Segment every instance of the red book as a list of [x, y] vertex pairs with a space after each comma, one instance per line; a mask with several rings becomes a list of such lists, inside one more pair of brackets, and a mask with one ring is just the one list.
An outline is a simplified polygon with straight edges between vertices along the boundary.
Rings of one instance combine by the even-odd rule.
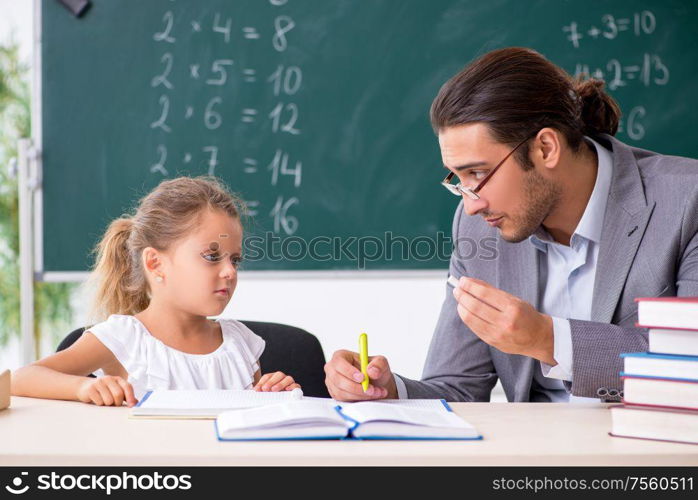
[[644, 439], [694, 444], [698, 444], [698, 411], [688, 410], [671, 410], [663, 408], [651, 408], [628, 405], [611, 406], [612, 425], [611, 436]]
[[659, 354], [672, 354], [684, 356], [698, 356], [698, 330], [673, 328], [656, 328], [645, 326], [649, 328], [649, 352]]
[[666, 378], [625, 375], [621, 377], [624, 383], [623, 392], [623, 403], [643, 406], [698, 410], [698, 379]]
[[649, 297], [647, 298], [636, 298], [635, 301], [638, 302], [638, 324], [646, 327], [667, 328], [698, 330], [698, 297]]

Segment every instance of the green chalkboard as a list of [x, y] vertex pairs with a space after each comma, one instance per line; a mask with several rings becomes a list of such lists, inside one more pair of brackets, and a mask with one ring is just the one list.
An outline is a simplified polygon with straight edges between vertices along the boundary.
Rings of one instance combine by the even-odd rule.
[[[442, 83], [475, 57], [495, 48], [518, 45], [535, 48], [571, 73], [585, 71], [604, 78], [624, 111], [620, 140], [669, 154], [698, 156], [696, 82], [698, 54], [698, 3], [682, 1], [438, 0], [95, 0], [86, 15], [76, 19], [57, 0], [42, 0], [41, 84], [43, 185], [40, 220], [43, 272], [87, 271], [91, 264], [89, 252], [110, 220], [126, 210], [165, 177], [214, 173], [248, 202], [253, 215], [246, 234], [259, 238], [249, 249], [245, 269], [323, 270], [346, 269], [443, 269], [449, 252], [439, 233], [448, 236], [456, 200], [438, 185], [443, 175], [437, 143], [428, 121], [428, 108]], [[364, 237], [365, 262], [358, 262], [358, 237]], [[387, 242], [393, 255], [375, 251]], [[284, 243], [286, 258], [278, 259]]]

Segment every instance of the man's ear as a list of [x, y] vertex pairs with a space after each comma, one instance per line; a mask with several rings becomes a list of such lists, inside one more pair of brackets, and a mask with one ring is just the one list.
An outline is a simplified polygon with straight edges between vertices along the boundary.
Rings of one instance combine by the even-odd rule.
[[549, 168], [555, 168], [558, 164], [561, 156], [562, 140], [560, 132], [552, 128], [546, 127], [539, 131], [535, 139], [533, 150], [533, 157], [538, 161], [533, 161]]

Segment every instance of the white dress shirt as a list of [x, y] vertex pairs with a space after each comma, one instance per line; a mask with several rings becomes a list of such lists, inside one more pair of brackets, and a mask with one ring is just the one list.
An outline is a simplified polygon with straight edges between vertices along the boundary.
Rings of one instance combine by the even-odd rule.
[[[590, 320], [594, 285], [603, 223], [612, 174], [613, 162], [611, 153], [597, 142], [587, 138], [596, 148], [598, 160], [597, 176], [591, 196], [584, 212], [567, 246], [554, 241], [542, 226], [528, 239], [543, 255], [539, 262], [540, 281], [545, 284], [539, 312], [550, 315], [553, 320], [554, 342], [554, 358], [558, 364], [554, 366], [541, 362], [541, 369], [534, 372], [534, 381], [547, 387], [551, 381], [544, 378], [573, 381], [573, 358], [570, 319]], [[568, 395], [570, 401], [598, 400], [594, 398], [580, 398]]]

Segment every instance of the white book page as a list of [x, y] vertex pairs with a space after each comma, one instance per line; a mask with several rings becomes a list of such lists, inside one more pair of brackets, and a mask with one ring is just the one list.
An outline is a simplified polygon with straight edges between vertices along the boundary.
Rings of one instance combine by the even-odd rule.
[[140, 409], [145, 410], [160, 409], [164, 410], [209, 409], [225, 409], [248, 408], [297, 400], [302, 398], [302, 392], [296, 390], [280, 392], [258, 392], [251, 390], [156, 390], [139, 406], [134, 408], [134, 411]]
[[293, 426], [306, 427], [313, 424], [322, 425], [336, 425], [347, 429], [350, 425], [335, 409], [335, 405], [325, 402], [301, 400], [280, 404], [234, 411], [226, 411], [217, 416], [217, 424], [219, 429], [223, 434], [227, 431], [245, 429], [260, 429], [287, 426]]
[[341, 439], [345, 437], [347, 432], [346, 428], [337, 424], [331, 425], [317, 425], [299, 426], [285, 426], [269, 427], [262, 429], [232, 429], [224, 430], [219, 427], [219, 437], [224, 440], [275, 440], [298, 439]]
[[648, 326], [664, 327], [669, 328], [698, 328], [698, 311], [697, 302], [679, 302], [657, 301], [643, 301], [641, 300], [638, 307], [638, 323]]
[[385, 421], [430, 427], [451, 428], [470, 428], [469, 424], [452, 412], [421, 408], [371, 402], [363, 402], [347, 405], [342, 405], [342, 413], [360, 423], [375, 421]]

